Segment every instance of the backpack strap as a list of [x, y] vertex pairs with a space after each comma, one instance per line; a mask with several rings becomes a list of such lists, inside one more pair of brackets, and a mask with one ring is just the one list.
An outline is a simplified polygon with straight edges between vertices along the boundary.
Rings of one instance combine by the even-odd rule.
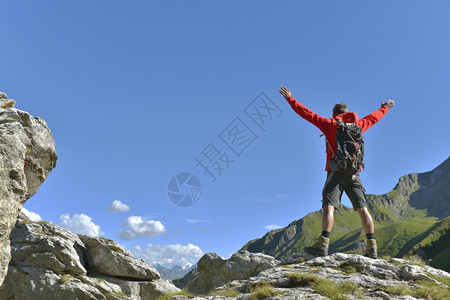
[[[326, 143], [329, 147], [330, 150], [334, 157], [336, 155], [333, 150], [330, 144], [326, 138]], [[340, 126], [344, 124], [341, 120], [335, 119], [337, 122], [339, 126]]]
[[326, 143], [329, 147], [330, 150], [334, 157], [335, 154], [330, 144], [326, 138]]
[[[325, 141], [327, 145], [328, 145], [330, 150], [334, 157], [335, 154], [331, 146], [326, 138], [325, 137]], [[324, 136], [326, 134], [321, 134], [320, 137]]]

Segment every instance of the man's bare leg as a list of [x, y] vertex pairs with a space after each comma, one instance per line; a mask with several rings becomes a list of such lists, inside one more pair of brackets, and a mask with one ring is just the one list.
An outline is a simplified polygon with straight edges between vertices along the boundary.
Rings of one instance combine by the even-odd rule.
[[[334, 224], [334, 207], [330, 205], [323, 205], [322, 230], [322, 234], [316, 242], [310, 247], [304, 247], [304, 251], [310, 254], [318, 256], [323, 256], [328, 255], [329, 239], [329, 234]], [[326, 231], [326, 236], [324, 235]]]
[[377, 259], [377, 246], [376, 241], [374, 235], [374, 224], [371, 216], [369, 212], [366, 207], [362, 208], [357, 209], [358, 213], [360, 216], [362, 223], [364, 231], [367, 237], [367, 244], [366, 253], [363, 255], [373, 258]]
[[331, 232], [332, 229], [334, 224], [334, 213], [335, 207], [331, 205], [324, 205], [323, 207], [322, 226], [322, 231], [326, 231]]
[[363, 227], [365, 234], [375, 233], [374, 232], [374, 225], [373, 220], [366, 206], [363, 208], [358, 208], [357, 211], [361, 219]]

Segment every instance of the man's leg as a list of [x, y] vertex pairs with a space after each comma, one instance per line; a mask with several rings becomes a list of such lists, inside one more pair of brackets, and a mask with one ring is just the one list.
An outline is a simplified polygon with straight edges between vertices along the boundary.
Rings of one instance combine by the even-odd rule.
[[377, 247], [375, 238], [374, 233], [374, 224], [371, 216], [366, 206], [365, 194], [365, 190], [362, 183], [358, 173], [354, 176], [352, 176], [351, 181], [345, 184], [345, 191], [349, 197], [352, 203], [354, 208], [358, 213], [361, 219], [363, 228], [367, 238], [367, 244], [366, 251], [364, 255], [368, 257], [376, 259], [377, 257]]
[[365, 234], [375, 233], [374, 232], [374, 224], [371, 216], [366, 206], [362, 208], [358, 208], [357, 211], [361, 219], [363, 227]]
[[333, 173], [329, 172], [322, 192], [323, 197], [322, 216], [322, 233], [316, 242], [310, 247], [304, 247], [304, 251], [310, 254], [318, 256], [323, 256], [328, 255], [329, 239], [330, 233], [332, 228], [334, 224], [334, 212], [335, 206], [339, 205], [341, 194], [342, 196], [342, 189], [340, 186]]
[[334, 224], [334, 211], [335, 207], [328, 204], [324, 204], [322, 210], [323, 213], [322, 218], [322, 234], [318, 239], [315, 244], [310, 247], [304, 247], [304, 251], [310, 254], [318, 256], [323, 256], [328, 255], [329, 239], [332, 228]]
[[334, 223], [334, 213], [335, 207], [331, 205], [324, 205], [323, 207], [322, 226], [322, 231], [330, 233], [333, 227]]

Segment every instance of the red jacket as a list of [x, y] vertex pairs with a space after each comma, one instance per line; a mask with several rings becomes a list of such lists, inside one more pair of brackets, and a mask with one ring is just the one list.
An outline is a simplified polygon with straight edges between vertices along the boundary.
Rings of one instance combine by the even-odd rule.
[[[356, 123], [362, 130], [364, 132], [375, 124], [386, 114], [389, 109], [387, 106], [380, 106], [382, 107], [362, 119], [358, 119], [356, 112], [347, 112], [339, 115], [333, 118], [325, 118], [315, 113], [297, 101], [293, 97], [289, 97], [287, 100], [295, 112], [301, 116], [301, 117], [315, 125], [317, 128], [323, 132], [328, 142], [335, 153], [337, 152], [336, 136], [339, 126], [336, 119], [340, 120], [345, 123]], [[332, 171], [327, 164], [333, 155], [328, 146], [326, 146], [327, 159], [326, 164], [326, 171]]]

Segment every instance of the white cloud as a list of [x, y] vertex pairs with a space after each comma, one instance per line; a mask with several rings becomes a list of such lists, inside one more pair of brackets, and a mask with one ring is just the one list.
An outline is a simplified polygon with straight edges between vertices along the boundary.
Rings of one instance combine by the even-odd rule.
[[82, 234], [92, 236], [97, 236], [101, 237], [105, 235], [104, 232], [101, 231], [100, 226], [93, 223], [90, 217], [84, 214], [74, 214], [72, 218], [67, 213], [60, 216], [61, 221], [59, 225], [62, 227], [67, 229], [73, 233], [78, 234]]
[[130, 207], [127, 205], [120, 202], [122, 201], [118, 200], [114, 200], [112, 203], [107, 206], [107, 211], [110, 212], [126, 212], [130, 210]]
[[135, 256], [143, 259], [150, 264], [154, 266], [154, 265], [158, 264], [164, 267], [171, 268], [175, 266], [181, 266], [184, 268], [188, 268], [195, 264], [204, 254], [202, 250], [196, 245], [190, 244], [184, 246], [179, 244], [165, 245], [156, 245], [148, 244], [146, 249], [142, 249], [141, 247], [137, 246], [133, 247], [132, 252]]
[[267, 230], [273, 230], [283, 228], [282, 226], [274, 225], [267, 225], [263, 227]]
[[31, 221], [36, 222], [38, 222], [42, 220], [39, 214], [32, 212], [28, 210], [24, 207], [23, 206], [21, 210]]
[[130, 240], [135, 238], [144, 237], [154, 237], [162, 234], [166, 232], [164, 225], [159, 221], [152, 220], [146, 221], [142, 220], [141, 216], [129, 216], [126, 222], [122, 225], [122, 229], [119, 230], [119, 238], [122, 240]]
[[191, 224], [202, 223], [210, 223], [210, 221], [209, 220], [195, 219], [186, 219], [187, 222]]

